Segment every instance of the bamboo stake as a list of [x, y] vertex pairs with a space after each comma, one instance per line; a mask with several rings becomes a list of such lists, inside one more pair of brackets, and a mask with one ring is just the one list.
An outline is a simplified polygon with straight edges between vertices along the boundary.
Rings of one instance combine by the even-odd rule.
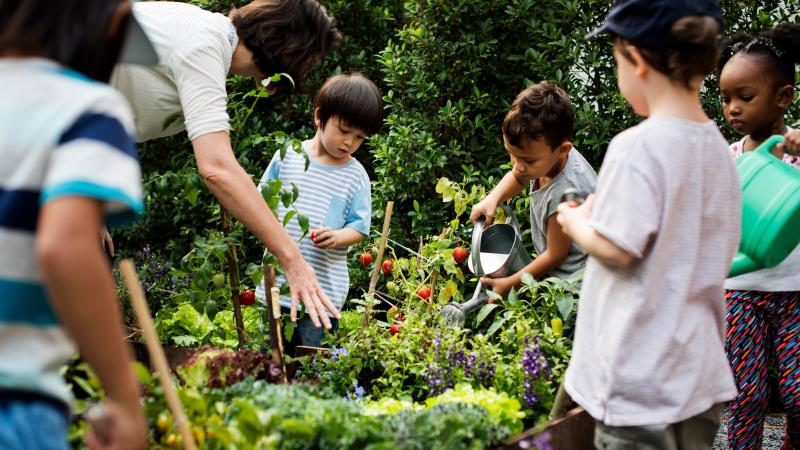
[[270, 292], [269, 297], [265, 299], [266, 304], [265, 309], [270, 336], [270, 344], [272, 348], [272, 356], [273, 362], [277, 364], [282, 372], [282, 382], [287, 383], [288, 379], [286, 374], [284, 350], [280, 322], [280, 318], [279, 289], [276, 285], [275, 274], [275, 268], [271, 265], [267, 265], [263, 267], [265, 292]]
[[385, 248], [388, 236], [393, 210], [393, 201], [388, 201], [386, 206], [383, 227], [377, 255], [371, 278], [367, 295], [368, 302], [363, 319], [362, 326], [367, 328], [372, 312], [372, 300], [380, 272]]
[[[235, 245], [231, 245], [228, 249], [227, 256], [228, 267], [231, 289], [231, 295], [234, 311], [234, 315], [239, 343], [239, 348], [243, 349], [246, 339], [246, 337], [239, 298], [239, 287], [238, 264]], [[232, 227], [232, 222], [228, 211], [223, 207], [221, 207], [223, 223], [223, 232], [227, 237]]]
[[132, 305], [143, 334], [151, 362], [156, 368], [165, 396], [183, 440], [184, 450], [196, 450], [196, 445], [190, 424], [174, 387], [171, 382], [171, 375], [163, 349], [158, 339], [149, 309], [146, 302], [144, 293], [135, 270], [134, 263], [129, 259], [125, 259], [120, 262], [120, 268], [128, 287]]

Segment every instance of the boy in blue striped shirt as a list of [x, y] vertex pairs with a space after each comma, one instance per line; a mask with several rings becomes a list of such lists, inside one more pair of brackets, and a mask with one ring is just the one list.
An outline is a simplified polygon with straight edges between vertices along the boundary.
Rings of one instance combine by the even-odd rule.
[[[310, 165], [306, 171], [304, 156], [288, 151], [284, 159], [276, 151], [259, 184], [259, 189], [271, 180], [280, 180], [284, 190], [294, 184], [298, 188], [299, 196], [293, 205], [297, 212], [308, 217], [311, 231], [309, 238], [302, 239], [303, 232], [297, 219], [293, 218], [286, 226], [287, 231], [299, 244], [303, 256], [311, 265], [324, 292], [338, 309], [342, 308], [348, 292], [349, 278], [346, 258], [348, 247], [364, 239], [369, 234], [371, 215], [371, 198], [370, 181], [364, 168], [353, 156], [366, 137], [379, 131], [382, 125], [383, 109], [381, 94], [370, 80], [358, 73], [335, 75], [326, 81], [317, 94], [313, 107], [313, 117], [317, 131], [313, 138], [303, 142], [303, 149], [310, 157]], [[289, 348], [299, 345], [320, 346], [324, 329], [313, 326], [309, 316], [327, 313], [321, 309], [317, 311], [308, 311], [300, 320]], [[289, 309], [291, 319], [295, 322], [297, 304], [286, 297], [281, 297], [281, 307]], [[280, 204], [277, 209], [281, 220], [290, 210]], [[338, 326], [338, 321], [330, 315], [332, 333]], [[259, 286], [257, 296], [264, 298], [263, 288]], [[284, 277], [278, 277], [277, 284], [284, 284]]]
[[156, 63], [158, 58], [132, 15], [129, 0], [25, 0], [0, 3], [0, 164], [0, 449], [68, 449], [67, 435], [71, 394], [59, 371], [77, 349], [99, 377], [107, 394], [104, 401], [108, 415], [106, 426], [89, 434], [87, 443], [94, 448], [144, 449], [146, 439], [144, 415], [139, 400], [139, 388], [125, 343], [110, 268], [102, 252], [99, 233], [102, 224], [126, 223], [142, 211], [143, 204], [139, 165], [133, 141], [134, 124], [130, 109], [123, 97], [106, 84], [123, 47], [123, 61]]

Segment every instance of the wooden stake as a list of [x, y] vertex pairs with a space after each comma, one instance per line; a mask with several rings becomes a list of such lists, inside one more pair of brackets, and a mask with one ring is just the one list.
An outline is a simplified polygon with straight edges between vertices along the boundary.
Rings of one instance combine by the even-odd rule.
[[376, 287], [383, 260], [383, 256], [387, 240], [393, 211], [393, 201], [388, 201], [386, 206], [383, 227], [377, 255], [371, 278], [367, 295], [368, 301], [362, 324], [363, 327], [367, 327], [372, 313], [372, 304], [374, 292]]
[[279, 289], [276, 285], [275, 274], [275, 268], [271, 265], [267, 265], [263, 267], [265, 293], [270, 293], [266, 299], [266, 315], [269, 328], [270, 338], [270, 344], [272, 348], [272, 359], [274, 363], [278, 365], [282, 373], [281, 379], [283, 383], [288, 383], [285, 364], [285, 359], [280, 320], [280, 298]]
[[174, 387], [171, 382], [171, 375], [163, 349], [158, 339], [150, 312], [132, 260], [125, 259], [120, 262], [120, 269], [125, 279], [134, 311], [143, 333], [144, 340], [147, 347], [151, 362], [156, 368], [165, 396], [183, 440], [184, 450], [196, 450], [196, 445], [190, 424]]
[[[235, 245], [231, 245], [228, 249], [227, 256], [228, 270], [231, 289], [231, 295], [234, 311], [234, 315], [240, 349], [244, 347], [246, 339], [241, 309], [241, 305], [239, 299], [239, 287], [238, 264]], [[228, 211], [223, 207], [221, 207], [223, 223], [223, 232], [226, 236], [230, 233], [232, 226], [232, 222]]]

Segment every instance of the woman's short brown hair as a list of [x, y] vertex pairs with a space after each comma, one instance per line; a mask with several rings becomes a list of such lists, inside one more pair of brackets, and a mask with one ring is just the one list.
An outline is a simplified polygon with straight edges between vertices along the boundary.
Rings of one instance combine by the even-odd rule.
[[568, 95], [556, 85], [543, 81], [543, 82], [531, 85], [517, 95], [510, 108], [502, 125], [502, 131], [505, 138], [510, 144], [519, 147], [524, 139], [536, 139], [543, 135], [549, 146], [553, 149], [572, 138], [574, 122], [574, 110]]
[[706, 76], [714, 70], [718, 56], [721, 28], [718, 22], [712, 16], [687, 16], [677, 20], [671, 27], [672, 39], [680, 44], [676, 49], [653, 49], [636, 45], [619, 36], [612, 36], [613, 42], [622, 55], [633, 63], [632, 57], [623, 44], [630, 44], [636, 47], [646, 62], [656, 70], [664, 74], [674, 81], [690, 89], [692, 80], [699, 76]]
[[381, 93], [373, 82], [360, 73], [346, 73], [330, 77], [319, 90], [315, 98], [313, 108], [324, 127], [330, 117], [338, 117], [344, 124], [358, 129], [369, 135], [377, 133], [382, 126], [383, 116], [383, 105]]
[[[277, 73], [286, 73], [290, 75], [298, 87], [302, 86], [304, 77], [313, 64], [340, 43], [341, 36], [335, 25], [335, 21], [321, 4], [314, 0], [256, 0], [231, 12], [231, 19], [240, 39], [253, 54], [254, 62], [262, 73], [268, 77]], [[286, 85], [282, 80], [281, 85]]]

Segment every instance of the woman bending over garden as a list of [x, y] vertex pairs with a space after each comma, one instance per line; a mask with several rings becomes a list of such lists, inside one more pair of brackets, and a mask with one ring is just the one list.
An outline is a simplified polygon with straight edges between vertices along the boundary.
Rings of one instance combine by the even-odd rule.
[[[271, 88], [284, 88], [301, 83], [310, 67], [340, 42], [340, 35], [325, 8], [314, 0], [256, 0], [226, 16], [206, 11], [190, 4], [167, 2], [142, 2], [134, 5], [134, 12], [155, 45], [161, 59], [161, 65], [148, 68], [121, 64], [114, 73], [111, 83], [124, 94], [133, 108], [138, 142], [176, 134], [185, 129], [191, 142], [199, 171], [209, 189], [219, 202], [248, 228], [280, 260], [290, 287], [293, 300], [302, 299], [307, 309], [316, 311], [327, 329], [331, 326], [326, 309], [336, 318], [339, 313], [321, 288], [312, 269], [304, 259], [296, 245], [278, 222], [233, 153], [229, 135], [229, 118], [226, 111], [226, 77], [235, 73], [262, 80], [277, 73], [285, 74]], [[316, 327], [321, 325], [316, 315], [311, 320]]]

